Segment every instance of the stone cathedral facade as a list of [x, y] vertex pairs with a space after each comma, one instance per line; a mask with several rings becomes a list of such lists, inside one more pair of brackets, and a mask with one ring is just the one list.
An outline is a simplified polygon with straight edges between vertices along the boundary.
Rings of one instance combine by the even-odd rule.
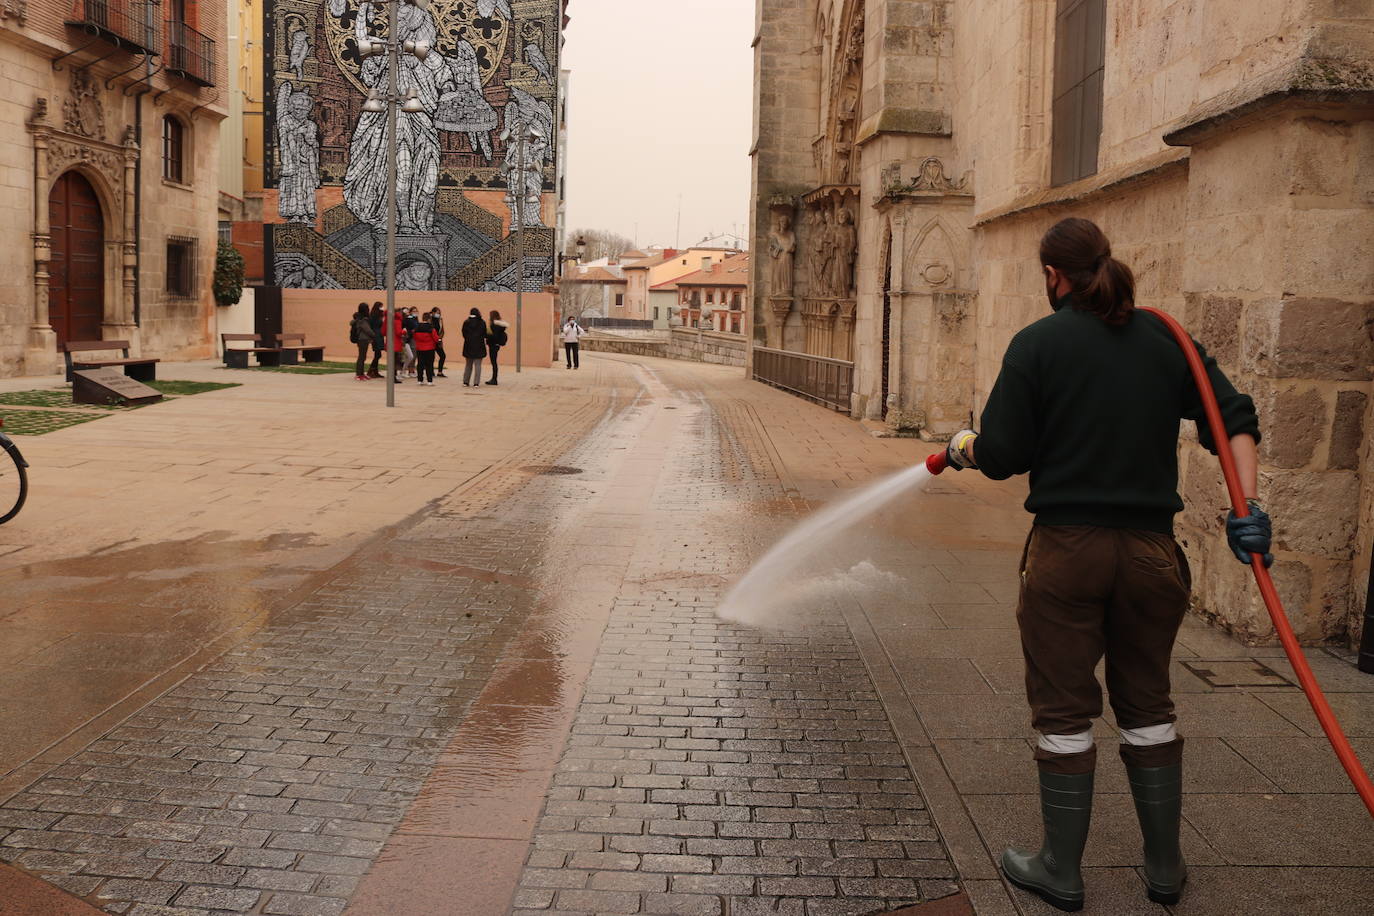
[[[402, 40], [429, 43], [434, 50], [423, 60], [403, 53], [395, 76], [401, 95], [412, 94], [424, 110], [397, 115], [397, 280], [399, 289], [514, 291], [520, 271], [519, 252], [524, 251], [524, 289], [536, 292], [552, 282], [558, 194], [559, 65], [564, 0], [401, 0], [397, 25], [389, 23], [388, 4], [366, 0], [269, 0], [266, 11], [266, 148], [265, 243], [269, 286], [300, 289], [373, 289], [385, 285], [387, 138], [386, 115], [362, 110], [370, 92], [384, 91], [390, 78], [387, 56], [359, 56], [359, 41], [386, 37], [394, 27]], [[540, 137], [522, 145], [500, 139], [506, 129], [515, 135], [534, 127]], [[523, 233], [511, 233], [519, 218]]]
[[[1261, 407], [1263, 489], [1283, 549], [1275, 575], [1304, 636], [1355, 639], [1366, 599], [1374, 540], [1374, 468], [1370, 445], [1374, 339], [1374, 41], [1368, 4], [1324, 0], [757, 0], [753, 229], [755, 344], [853, 361], [852, 417], [937, 440], [976, 420], [1011, 335], [1047, 311], [1036, 245], [1045, 228], [1067, 215], [1098, 221], [1138, 277], [1138, 301], [1179, 316]], [[1247, 638], [1269, 637], [1268, 619], [1217, 532], [1223, 494], [1214, 458], [1187, 442], [1180, 456], [1186, 510], [1178, 525], [1197, 572], [1199, 603]]]

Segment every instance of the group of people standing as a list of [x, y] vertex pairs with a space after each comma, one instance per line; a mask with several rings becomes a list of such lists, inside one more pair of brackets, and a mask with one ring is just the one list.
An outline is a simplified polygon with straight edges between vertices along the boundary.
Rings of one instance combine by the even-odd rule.
[[[435, 384], [435, 378], [445, 378], [446, 352], [444, 346], [445, 328], [441, 309], [435, 308], [422, 314], [414, 307], [396, 309], [392, 331], [393, 365], [396, 384], [401, 384], [404, 378], [414, 378], [422, 386]], [[491, 378], [485, 384], [494, 386], [499, 384], [498, 351], [508, 343], [508, 325], [497, 310], [490, 310], [488, 322], [476, 307], [472, 309], [461, 327], [465, 363], [463, 385], [473, 387], [482, 384], [482, 363], [489, 358], [491, 365]], [[358, 381], [380, 378], [380, 362], [385, 343], [386, 310], [382, 303], [376, 302], [369, 308], [366, 303], [360, 303], [351, 322], [350, 339], [358, 348], [355, 377]], [[371, 365], [365, 369], [369, 349], [372, 353]]]

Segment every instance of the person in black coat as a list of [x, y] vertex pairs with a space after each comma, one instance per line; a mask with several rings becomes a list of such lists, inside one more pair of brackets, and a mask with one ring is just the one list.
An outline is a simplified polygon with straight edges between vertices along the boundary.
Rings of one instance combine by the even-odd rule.
[[437, 307], [430, 312], [430, 321], [438, 337], [437, 356], [437, 377], [446, 378], [444, 371], [446, 360], [446, 353], [443, 340], [445, 332], [441, 309]]
[[367, 374], [370, 378], [381, 378], [379, 370], [386, 336], [383, 330], [385, 323], [385, 309], [382, 302], [374, 302], [369, 317], [369, 321], [374, 335], [372, 339], [373, 357], [370, 368]]
[[465, 359], [463, 382], [464, 386], [477, 386], [481, 384], [482, 363], [487, 355], [487, 343], [488, 329], [478, 309], [472, 308], [469, 316], [462, 326], [463, 346], [463, 355]]
[[491, 370], [491, 378], [486, 384], [492, 386], [498, 385], [499, 368], [498, 359], [499, 350], [508, 343], [508, 323], [501, 319], [499, 311], [492, 309], [489, 313], [490, 326], [487, 340]]

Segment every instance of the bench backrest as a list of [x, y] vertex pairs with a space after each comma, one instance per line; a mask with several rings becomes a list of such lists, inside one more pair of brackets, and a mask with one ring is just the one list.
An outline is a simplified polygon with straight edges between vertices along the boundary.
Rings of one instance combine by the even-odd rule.
[[230, 333], [223, 333], [221, 335], [223, 347], [228, 350], [228, 343], [233, 342], [241, 341], [256, 344], [262, 342], [262, 335], [258, 334]]
[[303, 347], [305, 339], [305, 334], [279, 334], [278, 339], [279, 345], [286, 346], [288, 341], [296, 341]]
[[100, 341], [69, 341], [63, 344], [64, 352], [69, 353], [91, 351], [109, 351], [118, 350], [123, 351], [126, 358], [131, 344], [124, 340], [102, 340]]

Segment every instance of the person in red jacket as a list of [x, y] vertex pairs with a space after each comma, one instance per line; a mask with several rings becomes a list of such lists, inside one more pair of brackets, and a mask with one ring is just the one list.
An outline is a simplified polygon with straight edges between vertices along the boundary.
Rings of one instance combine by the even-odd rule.
[[436, 351], [440, 344], [439, 336], [430, 320], [430, 313], [425, 313], [424, 317], [415, 327], [412, 333], [412, 344], [416, 351], [418, 363], [418, 385], [434, 385]]
[[404, 340], [405, 336], [404, 321], [404, 309], [395, 309], [391, 332], [392, 338], [392, 351], [391, 367], [395, 383], [402, 384], [402, 365], [404, 361]]

